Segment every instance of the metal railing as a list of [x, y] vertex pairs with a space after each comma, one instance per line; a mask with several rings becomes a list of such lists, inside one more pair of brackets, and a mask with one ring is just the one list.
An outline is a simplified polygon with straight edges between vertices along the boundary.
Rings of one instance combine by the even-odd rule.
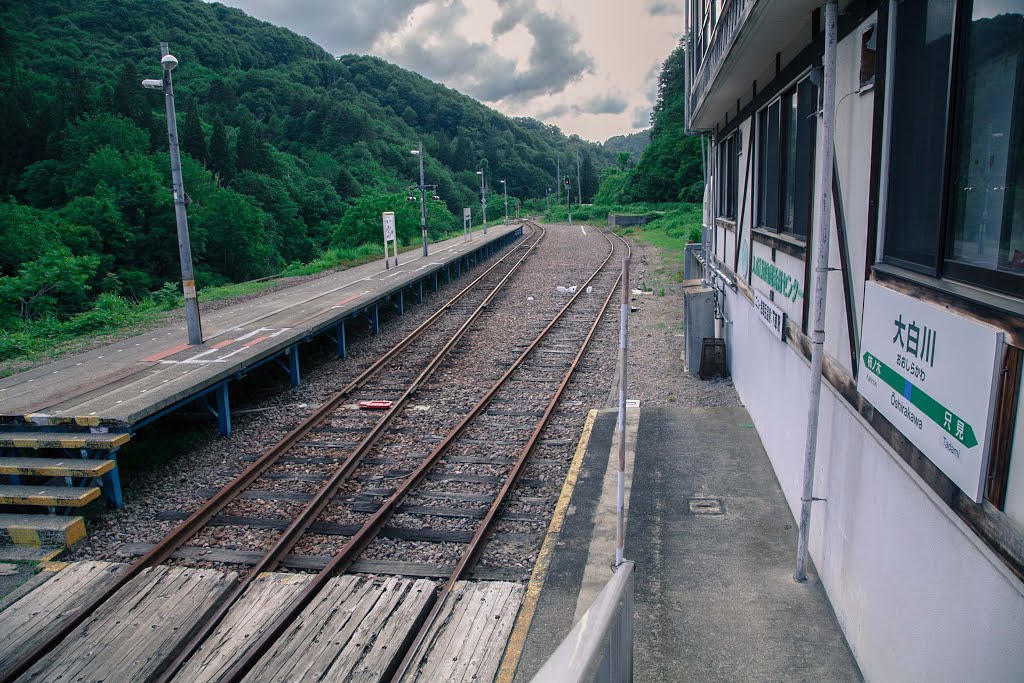
[[633, 679], [634, 562], [626, 561], [617, 567], [614, 575], [587, 611], [532, 680], [533, 683], [630, 683]]
[[731, 0], [722, 10], [714, 29], [707, 49], [701, 57], [700, 65], [691, 85], [689, 94], [689, 115], [693, 117], [704, 95], [719, 67], [726, 56], [736, 34], [746, 18], [747, 10], [758, 0]]

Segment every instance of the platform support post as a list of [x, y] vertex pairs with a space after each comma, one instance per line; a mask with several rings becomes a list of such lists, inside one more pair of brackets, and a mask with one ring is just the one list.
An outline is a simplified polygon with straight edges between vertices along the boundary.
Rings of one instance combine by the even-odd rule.
[[398, 310], [398, 315], [404, 315], [404, 290], [399, 291]]
[[462, 265], [462, 260], [464, 260], [460, 257], [457, 262], [456, 278], [460, 278], [461, 277]]
[[371, 319], [371, 327], [373, 335], [376, 336], [379, 330], [379, 307], [377, 303], [374, 303], [373, 307], [373, 311]]
[[337, 352], [339, 357], [344, 359], [347, 355], [345, 331], [345, 323], [343, 319], [337, 325], [336, 332]]
[[299, 386], [300, 382], [299, 347], [298, 342], [287, 349], [288, 367], [291, 387], [295, 387]]
[[123, 498], [116, 455], [116, 451], [110, 451], [108, 455], [108, 459], [113, 460], [115, 464], [111, 470], [100, 477], [100, 485], [103, 496], [108, 505], [116, 509], [121, 509], [123, 506]]
[[433, 291], [436, 292], [439, 290], [439, 271], [435, 271], [433, 275]]
[[224, 382], [215, 390], [216, 400], [216, 410], [218, 421], [219, 430], [222, 436], [228, 437], [231, 433], [232, 426], [231, 426], [230, 403], [228, 382]]

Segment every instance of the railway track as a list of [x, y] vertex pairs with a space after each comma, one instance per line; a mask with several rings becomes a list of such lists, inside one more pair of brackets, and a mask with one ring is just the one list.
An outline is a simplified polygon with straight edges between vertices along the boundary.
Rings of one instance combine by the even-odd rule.
[[[191, 538], [248, 519], [222, 514], [229, 505], [243, 505], [247, 493], [280, 501], [283, 514], [292, 520], [282, 531], [280, 519], [271, 524], [273, 541], [156, 680], [170, 681], [202, 646], [257, 576], [280, 567], [290, 553], [313, 536], [330, 547], [330, 560], [252, 641], [219, 680], [241, 681], [329, 582], [387, 537], [394, 545], [442, 539], [440, 562], [453, 567], [424, 621], [385, 677], [410, 680], [435, 628], [451, 608], [452, 590], [478, 563], [499, 523], [504, 525], [501, 544], [530, 537], [532, 517], [521, 512], [545, 503], [559, 488], [551, 478], [522, 479], [527, 468], [557, 465], [533, 457], [543, 445], [542, 436], [620, 281], [617, 255], [628, 256], [628, 245], [607, 235], [607, 257], [554, 315], [542, 325], [523, 325], [526, 340], [510, 339], [509, 351], [521, 350], [514, 358], [498, 361], [494, 379], [473, 404], [450, 412], [449, 424], [424, 424], [411, 401], [442, 401], [441, 388], [428, 381], [487, 312], [491, 303], [543, 238], [543, 229], [533, 224], [531, 235], [338, 393], [132, 565], [118, 581], [64, 623], [58, 633], [25, 656], [8, 680], [23, 672], [143, 569], [171, 561]], [[386, 434], [424, 430], [430, 453], [387, 458]], [[384, 401], [383, 411], [357, 410], [360, 401]]]

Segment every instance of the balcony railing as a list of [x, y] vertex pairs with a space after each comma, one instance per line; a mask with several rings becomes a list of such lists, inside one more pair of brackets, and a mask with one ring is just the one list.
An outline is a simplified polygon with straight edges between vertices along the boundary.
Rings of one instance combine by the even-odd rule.
[[689, 114], [691, 121], [711, 82], [729, 51], [730, 47], [750, 8], [757, 0], [731, 0], [722, 9], [706, 51], [702, 54], [700, 65], [692, 81], [689, 96]]

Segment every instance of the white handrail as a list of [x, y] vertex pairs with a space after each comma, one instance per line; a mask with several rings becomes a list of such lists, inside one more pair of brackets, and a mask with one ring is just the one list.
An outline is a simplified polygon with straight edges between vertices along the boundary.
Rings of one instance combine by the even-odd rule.
[[596, 681], [602, 683], [627, 683], [632, 682], [634, 598], [634, 562], [624, 561], [587, 611], [531, 681], [535, 683], [580, 683]]

